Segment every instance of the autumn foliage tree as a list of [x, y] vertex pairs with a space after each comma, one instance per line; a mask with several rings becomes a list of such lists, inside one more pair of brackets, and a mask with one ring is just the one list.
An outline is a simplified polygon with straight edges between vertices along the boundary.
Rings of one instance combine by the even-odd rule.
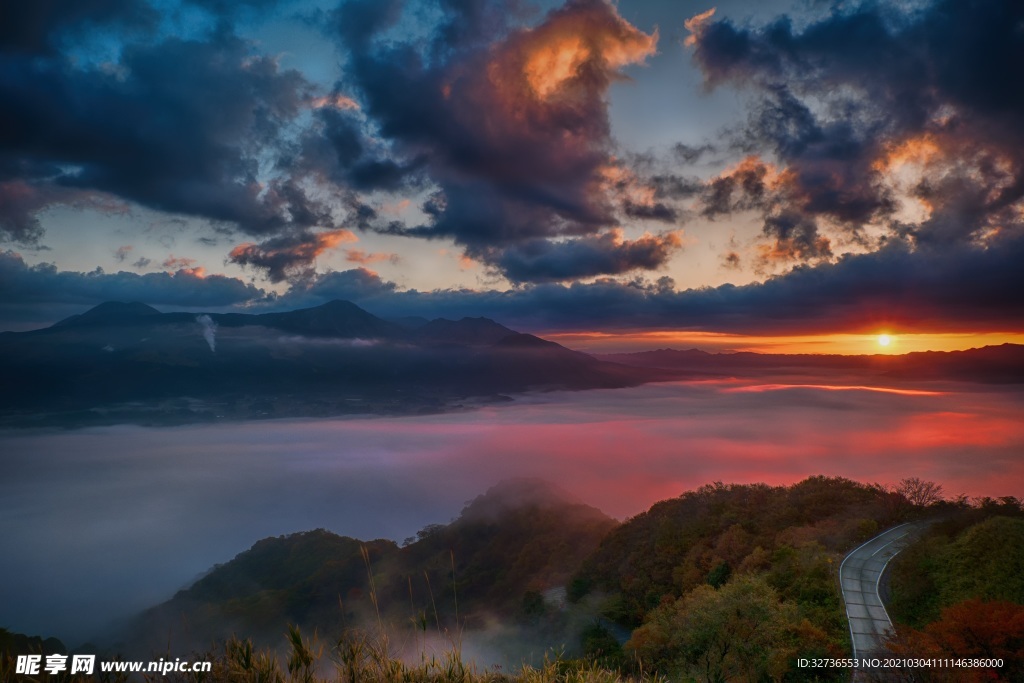
[[912, 671], [913, 679], [922, 683], [937, 681], [963, 683], [998, 681], [1015, 682], [1024, 681], [1024, 605], [1003, 601], [985, 601], [970, 598], [942, 610], [940, 619], [919, 630], [908, 627], [900, 628], [898, 634], [888, 646], [897, 655], [916, 658], [971, 659], [1002, 660], [1003, 667], [984, 667], [959, 670], [917, 668]]
[[706, 683], [726, 683], [732, 681], [782, 681], [798, 656], [822, 656], [830, 652], [827, 635], [804, 618], [793, 604], [781, 601], [777, 592], [762, 577], [740, 576], [717, 589], [709, 585], [699, 586], [682, 598], [664, 603], [650, 612], [645, 623], [634, 632], [626, 647], [647, 666], [685, 680], [692, 679]]

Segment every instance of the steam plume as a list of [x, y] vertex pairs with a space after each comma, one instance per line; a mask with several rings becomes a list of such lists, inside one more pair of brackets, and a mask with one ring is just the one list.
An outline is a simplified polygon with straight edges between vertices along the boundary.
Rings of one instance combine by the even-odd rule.
[[215, 336], [217, 325], [207, 314], [203, 314], [196, 317], [196, 321], [204, 328], [202, 333], [212, 352], [215, 352], [216, 341]]

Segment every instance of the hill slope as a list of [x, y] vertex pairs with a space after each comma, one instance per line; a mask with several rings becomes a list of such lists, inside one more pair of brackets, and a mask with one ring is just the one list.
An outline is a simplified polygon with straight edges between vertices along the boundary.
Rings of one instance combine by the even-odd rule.
[[227, 636], [236, 624], [248, 636], [267, 643], [276, 642], [289, 622], [323, 634], [338, 634], [346, 626], [374, 624], [378, 608], [385, 623], [400, 630], [408, 625], [411, 615], [455, 632], [457, 627], [480, 628], [494, 616], [514, 621], [521, 616], [524, 596], [562, 585], [617, 523], [596, 509], [573, 500], [561, 490], [540, 480], [505, 481], [469, 503], [458, 518], [447, 525], [429, 525], [403, 547], [386, 540], [365, 542], [318, 530], [262, 540], [224, 565], [220, 565], [171, 600], [140, 615], [132, 629], [132, 640], [142, 647], [158, 646], [170, 636], [176, 644], [185, 641], [202, 646]]

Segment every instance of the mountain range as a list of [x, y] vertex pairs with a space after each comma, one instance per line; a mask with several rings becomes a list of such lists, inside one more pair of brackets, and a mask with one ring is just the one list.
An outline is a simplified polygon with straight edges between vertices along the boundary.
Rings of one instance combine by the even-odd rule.
[[0, 369], [6, 384], [0, 395], [0, 427], [69, 426], [127, 423], [156, 425], [283, 417], [322, 417], [355, 414], [395, 415], [437, 412], [508, 400], [510, 394], [532, 391], [630, 387], [652, 381], [722, 377], [804, 376], [837, 373], [875, 381], [961, 380], [994, 383], [1024, 383], [1024, 346], [1007, 344], [966, 351], [857, 356], [726, 353], [665, 349], [639, 353], [592, 356], [509, 328], [487, 318], [384, 320], [347, 301], [332, 301], [313, 308], [263, 314], [162, 312], [143, 303], [108, 302], [39, 330], [0, 333]]
[[506, 394], [526, 391], [631, 386], [663, 376], [665, 372], [602, 361], [531, 335], [520, 333], [485, 318], [387, 321], [347, 301], [333, 301], [314, 308], [268, 314], [164, 313], [142, 303], [105, 303], [41, 330], [0, 334], [0, 369], [9, 383], [0, 396], [0, 424], [11, 426], [107, 424], [121, 422], [160, 424], [277, 417], [434, 412], [473, 402], [507, 400]]

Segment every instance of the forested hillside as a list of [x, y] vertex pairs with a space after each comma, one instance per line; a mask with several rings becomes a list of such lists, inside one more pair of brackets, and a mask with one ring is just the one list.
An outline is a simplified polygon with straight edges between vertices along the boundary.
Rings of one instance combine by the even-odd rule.
[[[900, 631], [892, 649], [910, 656], [1000, 656], [1013, 665], [983, 672], [987, 680], [1024, 681], [1024, 511], [1018, 499], [945, 501], [938, 485], [912, 478], [893, 488], [814, 476], [791, 486], [711, 484], [661, 503], [621, 524], [539, 479], [504, 482], [470, 502], [451, 524], [431, 524], [401, 545], [389, 540], [362, 541], [319, 530], [263, 540], [136, 619], [122, 647], [134, 647], [137, 654], [196, 648], [218, 663], [213, 680], [286, 680], [300, 670], [323, 671], [328, 659], [342, 667], [336, 680], [392, 681], [394, 674], [427, 681], [656, 680], [651, 674], [682, 681], [762, 681], [847, 680], [845, 669], [801, 671], [797, 659], [849, 656], [849, 632], [835, 571], [847, 551], [891, 524], [922, 517], [935, 520], [925, 537], [900, 555], [893, 572], [891, 609]], [[515, 678], [484, 671], [497, 651], [481, 645], [516, 641], [535, 657]], [[5, 651], [12, 653], [43, 641], [7, 633]], [[284, 642], [291, 653], [287, 661], [274, 649]], [[916, 670], [915, 680], [943, 680]], [[544, 667], [544, 651], [559, 660]]]
[[[890, 613], [897, 626], [897, 635], [890, 647], [897, 653], [923, 657], [998, 658], [1005, 664], [997, 670], [969, 672], [962, 680], [995, 680], [1024, 681], [1024, 515], [1020, 502], [1013, 497], [998, 500], [986, 499], [974, 507], [952, 510], [919, 541], [901, 554], [893, 564]], [[916, 681], [946, 680], [934, 672], [918, 672]]]
[[219, 566], [168, 602], [146, 612], [135, 621], [133, 640], [149, 646], [172, 638], [198, 647], [236, 631], [265, 644], [276, 643], [288, 623], [335, 636], [347, 629], [382, 624], [390, 630], [407, 631], [412, 620], [421, 631], [455, 632], [460, 629], [482, 629], [492, 618], [516, 622], [544, 607], [535, 603], [543, 591], [562, 586], [617, 522], [596, 509], [578, 502], [553, 485], [536, 479], [505, 481], [469, 503], [453, 523], [429, 525], [402, 546], [387, 540], [361, 541], [318, 530], [262, 540], [226, 564]]

